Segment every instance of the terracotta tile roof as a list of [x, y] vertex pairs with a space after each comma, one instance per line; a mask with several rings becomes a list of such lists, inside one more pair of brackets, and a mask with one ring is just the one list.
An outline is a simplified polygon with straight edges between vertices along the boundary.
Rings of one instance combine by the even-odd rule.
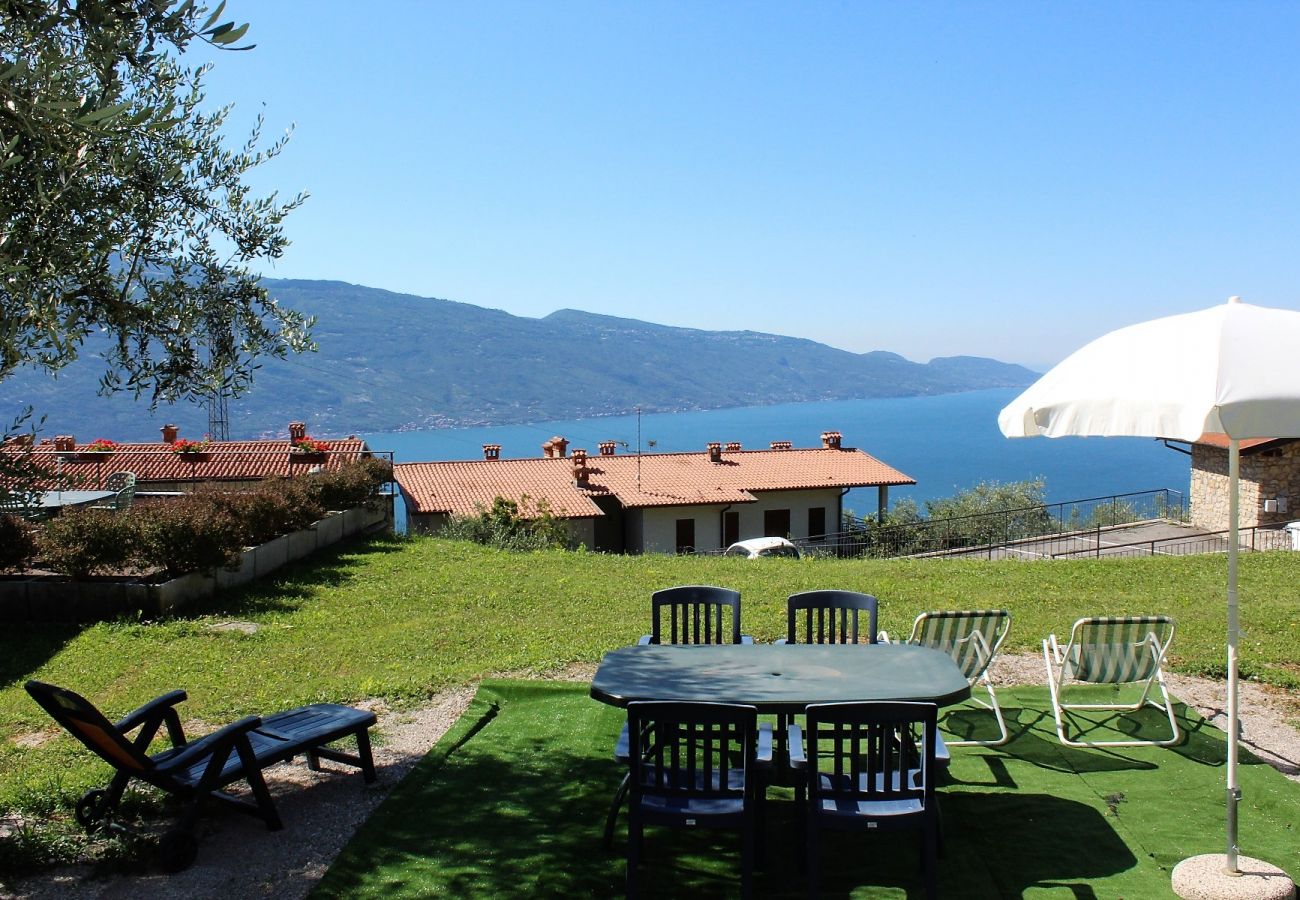
[[457, 515], [471, 515], [490, 507], [496, 496], [518, 501], [525, 495], [533, 501], [545, 500], [553, 514], [565, 518], [599, 517], [603, 513], [590, 497], [604, 492], [579, 490], [573, 486], [573, 460], [569, 458], [535, 458], [531, 459], [409, 463], [395, 465], [395, 477], [417, 513], [449, 513]]
[[[1292, 442], [1294, 438], [1253, 438], [1241, 440], [1239, 446], [1242, 452], [1274, 446], [1280, 446]], [[1215, 433], [1203, 433], [1194, 443], [1223, 449], [1227, 449], [1229, 445], [1229, 439], [1225, 434]]]
[[719, 462], [712, 462], [708, 453], [641, 454], [634, 454], [589, 456], [587, 486], [574, 485], [574, 457], [405, 463], [395, 466], [395, 477], [416, 513], [473, 514], [480, 507], [489, 507], [496, 495], [515, 500], [525, 494], [534, 500], [545, 499], [552, 512], [563, 517], [588, 517], [602, 515], [593, 498], [613, 495], [624, 508], [743, 503], [756, 501], [755, 492], [914, 484], [915, 480], [857, 449], [817, 449], [724, 451]]
[[32, 458], [52, 471], [57, 471], [87, 488], [99, 488], [109, 475], [118, 471], [133, 471], [141, 487], [152, 483], [186, 481], [239, 481], [304, 474], [315, 467], [333, 468], [370, 454], [366, 443], [357, 437], [337, 440], [321, 439], [330, 452], [319, 455], [290, 454], [289, 439], [213, 442], [207, 452], [193, 455], [174, 453], [168, 443], [118, 443], [113, 453], [84, 453], [85, 444], [77, 444], [72, 451], [58, 451], [51, 443], [32, 447]]

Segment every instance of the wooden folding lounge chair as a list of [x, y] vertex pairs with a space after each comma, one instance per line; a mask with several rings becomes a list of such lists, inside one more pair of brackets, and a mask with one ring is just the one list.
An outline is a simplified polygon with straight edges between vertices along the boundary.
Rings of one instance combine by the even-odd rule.
[[[1075, 747], [1169, 746], [1180, 742], [1181, 734], [1163, 677], [1162, 664], [1175, 632], [1175, 622], [1170, 616], [1151, 616], [1082, 618], [1074, 623], [1068, 643], [1062, 652], [1053, 633], [1042, 644], [1058, 737], [1064, 745]], [[1065, 715], [1070, 710], [1091, 710], [1136, 711], [1146, 706], [1162, 710], [1168, 718], [1172, 736], [1163, 740], [1139, 739], [1103, 741], [1074, 740], [1068, 736]], [[1069, 685], [1078, 683], [1105, 685], [1142, 685], [1141, 695], [1135, 703], [1064, 703], [1061, 698]], [[1150, 696], [1153, 685], [1161, 692], [1159, 702]]]
[[[159, 697], [113, 724], [86, 699], [71, 691], [34, 680], [26, 683], [27, 692], [63, 727], [117, 771], [107, 788], [88, 791], [75, 806], [76, 819], [89, 830], [107, 823], [131, 778], [140, 779], [188, 802], [176, 828], [162, 837], [158, 852], [159, 865], [171, 872], [185, 869], [198, 853], [193, 829], [202, 799], [210, 796], [261, 818], [271, 831], [283, 826], [262, 775], [263, 768], [305, 754], [310, 768], [318, 770], [320, 757], [360, 767], [367, 783], [376, 779], [367, 729], [377, 721], [372, 712], [331, 704], [315, 704], [266, 717], [248, 716], [200, 739], [187, 741], [175, 706], [187, 698], [185, 691], [174, 691]], [[219, 789], [241, 780], [250, 786], [254, 802], [235, 797]], [[324, 746], [349, 735], [355, 736], [359, 751], [354, 755]], [[146, 751], [163, 726], [173, 747], [151, 755]]]
[[[940, 745], [953, 746], [1001, 746], [1009, 740], [1009, 733], [989, 675], [989, 669], [1008, 633], [1011, 619], [1007, 610], [971, 610], [967, 611], [928, 611], [916, 616], [908, 642], [941, 650], [951, 656], [973, 688], [978, 680], [983, 683], [989, 698], [987, 702], [973, 697], [977, 703], [993, 712], [999, 729], [999, 736], [993, 740], [944, 740]], [[882, 631], [881, 639], [888, 643], [888, 634]], [[946, 749], [940, 755], [946, 757]]]

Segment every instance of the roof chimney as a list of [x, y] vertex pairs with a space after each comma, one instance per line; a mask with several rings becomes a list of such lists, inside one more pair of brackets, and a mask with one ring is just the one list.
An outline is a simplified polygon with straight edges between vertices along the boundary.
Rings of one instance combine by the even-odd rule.
[[302, 422], [289, 422], [289, 438], [291, 442], [303, 440], [306, 436], [306, 425]]
[[601, 456], [614, 456], [616, 452], [617, 441], [610, 441], [603, 441], [598, 444], [599, 452]]
[[164, 443], [170, 444], [174, 444], [177, 440], [179, 429], [175, 424], [168, 423], [161, 427], [162, 439]]
[[485, 460], [498, 460], [500, 456], [501, 445], [497, 444], [483, 444], [483, 451]]
[[65, 452], [74, 451], [76, 444], [75, 437], [71, 435], [57, 435], [54, 440], [54, 449], [59, 452]]
[[724, 450], [729, 453], [740, 452], [742, 448], [742, 444], [739, 442], [727, 442], [725, 445]]
[[587, 486], [590, 471], [588, 467], [587, 458], [587, 452], [585, 449], [575, 448], [572, 455], [573, 463], [573, 473], [576, 484], [580, 487]]
[[722, 446], [720, 442], [709, 442], [707, 445], [707, 450], [710, 462], [716, 463], [721, 462]]
[[822, 445], [824, 449], [841, 449], [841, 441], [842, 437], [840, 432], [836, 431], [828, 431], [821, 434]]
[[545, 458], [562, 458], [566, 456], [566, 452], [569, 442], [561, 436], [557, 436], [552, 437], [542, 445], [542, 448]]
[[789, 441], [772, 441], [769, 446], [773, 450], [788, 450], [792, 449], [792, 443]]

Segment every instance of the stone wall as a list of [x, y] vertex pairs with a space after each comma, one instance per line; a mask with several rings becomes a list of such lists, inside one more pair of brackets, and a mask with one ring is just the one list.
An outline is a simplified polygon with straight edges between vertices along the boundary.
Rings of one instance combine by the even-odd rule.
[[[1240, 461], [1240, 526], [1245, 527], [1280, 524], [1300, 519], [1300, 509], [1292, 505], [1300, 502], [1300, 441], [1242, 455]], [[1229, 528], [1228, 506], [1228, 453], [1226, 449], [1196, 444], [1192, 448], [1190, 505], [1192, 525], [1212, 532]], [[1274, 512], [1264, 512], [1265, 500], [1278, 500], [1287, 509]]]

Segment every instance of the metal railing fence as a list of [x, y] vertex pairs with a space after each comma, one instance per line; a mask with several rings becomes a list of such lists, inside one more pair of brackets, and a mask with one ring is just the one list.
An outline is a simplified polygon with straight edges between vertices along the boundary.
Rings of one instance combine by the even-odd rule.
[[816, 540], [802, 539], [796, 542], [805, 555], [847, 558], [888, 558], [908, 556], [987, 555], [990, 559], [1007, 554], [1006, 549], [1031, 540], [1037, 543], [1060, 541], [1064, 550], [1069, 541], [1088, 533], [1146, 521], [1183, 522], [1187, 516], [1183, 494], [1167, 488], [1015, 508], [983, 514], [883, 525], [872, 520], [846, 516], [843, 530]]

